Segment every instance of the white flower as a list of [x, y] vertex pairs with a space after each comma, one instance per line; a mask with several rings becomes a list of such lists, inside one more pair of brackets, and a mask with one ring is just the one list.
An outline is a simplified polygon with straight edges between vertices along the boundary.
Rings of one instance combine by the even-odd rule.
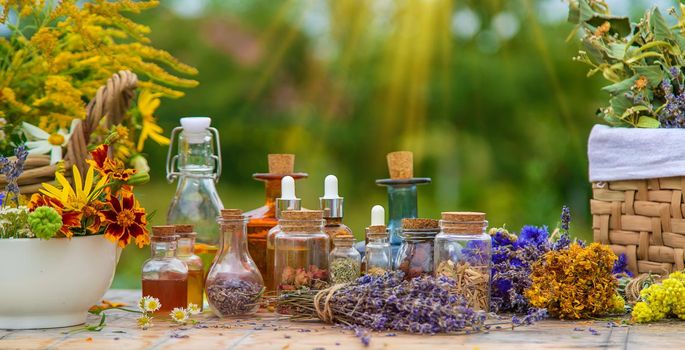
[[50, 134], [34, 125], [24, 122], [22, 127], [25, 134], [29, 140], [25, 143], [29, 150], [29, 154], [45, 154], [50, 153], [51, 157], [50, 165], [54, 165], [62, 159], [62, 148], [66, 146], [76, 126], [80, 123], [80, 119], [73, 119], [69, 132], [65, 129], [59, 129], [56, 133]]
[[144, 312], [154, 312], [160, 309], [161, 305], [159, 301], [159, 299], [149, 296], [145, 296], [140, 299], [139, 304], [140, 309]]
[[201, 310], [199, 306], [193, 303], [189, 303], [188, 306], [187, 310], [190, 315], [196, 315], [201, 313]]
[[178, 308], [174, 308], [171, 312], [170, 315], [173, 320], [178, 323], [184, 324], [188, 321], [189, 317], [189, 313], [186, 309], [177, 307]]
[[137, 325], [142, 329], [146, 329], [153, 326], [152, 322], [152, 317], [146, 316], [148, 315], [143, 315], [137, 319]]

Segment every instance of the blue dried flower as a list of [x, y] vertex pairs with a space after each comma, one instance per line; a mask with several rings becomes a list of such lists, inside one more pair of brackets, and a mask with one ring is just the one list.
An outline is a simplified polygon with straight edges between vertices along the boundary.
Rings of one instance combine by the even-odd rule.
[[627, 257], [624, 252], [618, 256], [618, 258], [616, 262], [615, 262], [612, 270], [612, 274], [617, 275], [626, 275], [629, 277], [633, 277], [633, 273], [628, 270], [628, 264]]
[[521, 247], [528, 245], [532, 245], [538, 247], [549, 245], [549, 232], [546, 226], [540, 227], [525, 225], [522, 229], [516, 242], [516, 246]]
[[571, 216], [570, 209], [568, 206], [564, 205], [562, 208], [561, 221], [561, 230], [568, 232], [570, 228]]

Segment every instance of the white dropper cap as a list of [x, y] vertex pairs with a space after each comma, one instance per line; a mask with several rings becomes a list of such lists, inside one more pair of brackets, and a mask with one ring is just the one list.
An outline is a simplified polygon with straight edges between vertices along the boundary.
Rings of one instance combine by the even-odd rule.
[[297, 198], [295, 194], [295, 182], [293, 177], [290, 176], [286, 176], [282, 178], [281, 183], [281, 195], [280, 199], [285, 200], [296, 200]]
[[338, 180], [336, 176], [334, 175], [328, 175], [325, 179], [325, 183], [324, 194], [323, 199], [338, 199], [340, 198], [338, 194]]
[[180, 122], [183, 128], [184, 136], [189, 143], [193, 144], [204, 143], [207, 134], [207, 130], [210, 126], [211, 122], [211, 118], [207, 117], [185, 117], [180, 119]]
[[385, 225], [385, 211], [383, 206], [379, 205], [376, 205], [372, 207], [371, 214], [371, 226], [381, 226]]

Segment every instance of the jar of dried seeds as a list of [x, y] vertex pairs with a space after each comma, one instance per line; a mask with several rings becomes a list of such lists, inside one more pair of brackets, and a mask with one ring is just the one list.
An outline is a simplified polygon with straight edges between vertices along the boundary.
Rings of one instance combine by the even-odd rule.
[[404, 272], [404, 278], [406, 280], [425, 275], [433, 275], [433, 270], [434, 240], [440, 229], [439, 224], [437, 220], [422, 218], [406, 218], [401, 220], [402, 230], [400, 235], [403, 240], [395, 260], [395, 268]]
[[455, 292], [465, 297], [470, 307], [479, 310], [489, 311], [489, 296], [492, 249], [491, 237], [486, 233], [487, 225], [484, 213], [472, 212], [443, 212], [440, 224], [441, 232], [435, 237], [435, 249], [434, 253], [435, 269], [435, 275], [450, 277], [456, 281]]
[[331, 283], [335, 284], [352, 282], [358, 278], [360, 274], [361, 262], [361, 255], [353, 246], [355, 242], [354, 236], [342, 233], [344, 234], [339, 234], [333, 239], [335, 247], [331, 252], [329, 257], [330, 275]]

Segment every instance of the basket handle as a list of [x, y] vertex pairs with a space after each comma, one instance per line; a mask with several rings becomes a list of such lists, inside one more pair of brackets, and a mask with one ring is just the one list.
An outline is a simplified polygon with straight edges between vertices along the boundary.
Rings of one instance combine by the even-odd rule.
[[99, 126], [104, 117], [107, 128], [121, 123], [130, 106], [131, 102], [135, 95], [135, 90], [137, 86], [137, 76], [132, 72], [126, 70], [122, 70], [112, 76], [105, 85], [101, 86], [98, 90], [95, 97], [90, 101], [86, 108], [86, 119], [81, 123], [76, 126], [69, 141], [65, 162], [69, 166], [75, 164], [81, 173], [85, 174], [87, 167], [86, 161], [89, 157], [88, 147], [91, 135]]

